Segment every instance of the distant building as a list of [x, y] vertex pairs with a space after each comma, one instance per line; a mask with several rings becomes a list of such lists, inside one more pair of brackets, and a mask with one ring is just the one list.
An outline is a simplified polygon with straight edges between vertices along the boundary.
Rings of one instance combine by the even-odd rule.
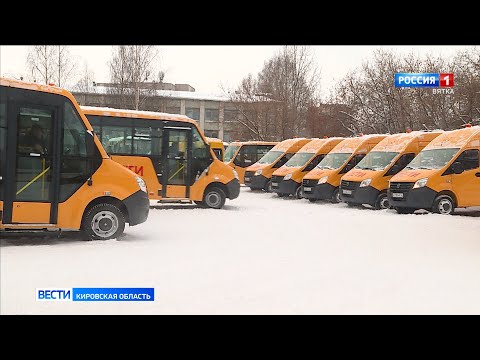
[[[185, 115], [197, 121], [204, 132], [205, 136], [219, 138], [226, 142], [239, 139], [238, 127], [239, 112], [227, 96], [218, 96], [199, 93], [189, 84], [179, 84], [149, 82], [140, 84], [140, 101], [142, 110], [162, 112]], [[121, 107], [133, 109], [133, 101], [134, 95], [131, 94], [132, 89], [127, 89], [130, 95], [122, 95], [118, 84], [106, 83], [95, 83], [94, 92], [72, 92], [80, 105], [107, 107]]]

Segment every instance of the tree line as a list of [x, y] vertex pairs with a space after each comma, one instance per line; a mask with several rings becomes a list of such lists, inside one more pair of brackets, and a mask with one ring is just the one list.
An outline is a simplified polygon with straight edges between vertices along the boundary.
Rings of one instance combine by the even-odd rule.
[[[224, 89], [238, 111], [238, 120], [235, 125], [235, 131], [242, 139], [269, 140], [281, 140], [298, 136], [314, 137], [355, 135], [359, 133], [391, 133], [402, 132], [409, 128], [413, 130], [432, 129], [454, 130], [468, 123], [478, 124], [480, 117], [480, 48], [459, 51], [449, 59], [439, 56], [399, 55], [387, 50], [376, 50], [371, 57], [338, 81], [328, 98], [322, 99], [319, 94], [321, 80], [320, 71], [309, 46], [285, 46], [265, 62], [261, 71], [256, 74], [249, 74], [233, 89]], [[108, 89], [109, 93], [118, 95], [120, 107], [143, 110], [146, 97], [151, 96], [157, 87], [152, 86], [163, 82], [164, 73], [160, 69], [158, 49], [154, 46], [134, 45], [130, 46], [113, 46], [111, 58], [109, 62], [110, 82], [117, 85]], [[27, 57], [29, 80], [45, 83], [53, 82], [57, 85], [81, 92], [95, 92], [94, 80], [95, 75], [86, 62], [81, 67], [71, 56], [67, 46], [32, 46]], [[452, 94], [436, 94], [431, 89], [394, 87], [394, 74], [399, 72], [453, 73], [455, 83]]]

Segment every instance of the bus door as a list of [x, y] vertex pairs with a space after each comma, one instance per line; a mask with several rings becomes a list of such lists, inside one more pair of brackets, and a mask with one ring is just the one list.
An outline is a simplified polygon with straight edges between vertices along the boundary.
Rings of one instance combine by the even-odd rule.
[[190, 194], [191, 165], [192, 145], [192, 132], [191, 128], [185, 127], [178, 127], [168, 126], [163, 128], [163, 168], [161, 180], [162, 182], [162, 198], [189, 198]]
[[35, 103], [35, 96], [26, 95], [25, 97], [19, 96], [17, 100], [9, 102], [7, 112], [8, 128], [6, 154], [7, 164], [3, 178], [4, 196], [3, 224], [56, 224], [58, 211], [58, 197], [59, 175], [57, 150], [60, 140], [55, 128], [55, 124], [60, 124], [60, 107]]

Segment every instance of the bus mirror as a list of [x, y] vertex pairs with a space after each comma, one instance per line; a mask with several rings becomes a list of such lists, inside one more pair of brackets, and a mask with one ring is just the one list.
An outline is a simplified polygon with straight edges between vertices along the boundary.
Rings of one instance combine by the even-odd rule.
[[95, 153], [95, 149], [94, 136], [91, 132], [87, 131], [85, 136], [86, 148], [88, 157], [93, 157]]
[[390, 175], [394, 175], [398, 173], [399, 171], [400, 173], [401, 168], [398, 164], [394, 164], [387, 173], [386, 175], [388, 176]]
[[464, 172], [464, 168], [462, 164], [463, 163], [458, 162], [454, 162], [451, 167], [453, 172], [456, 174], [460, 174]]

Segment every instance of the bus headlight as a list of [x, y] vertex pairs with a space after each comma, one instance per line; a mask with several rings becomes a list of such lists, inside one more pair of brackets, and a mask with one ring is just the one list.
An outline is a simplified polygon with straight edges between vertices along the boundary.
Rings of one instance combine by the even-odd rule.
[[287, 174], [284, 178], [283, 180], [290, 180], [292, 176], [291, 172], [290, 174]]
[[325, 176], [323, 177], [318, 180], [318, 184], [323, 184], [327, 182], [328, 178], [328, 176]]
[[238, 174], [236, 170], [233, 170], [234, 177], [238, 180], [239, 180], [239, 178]]
[[262, 169], [260, 169], [255, 172], [255, 176], [261, 175], [262, 173]]
[[413, 189], [425, 187], [427, 183], [428, 179], [429, 178], [424, 178], [417, 180], [414, 185], [413, 188]]
[[370, 179], [365, 179], [360, 183], [359, 187], [365, 187], [369, 186], [372, 180], [373, 179], [368, 178]]
[[141, 191], [143, 191], [147, 193], [147, 187], [145, 182], [141, 177], [137, 176], [136, 175], [136, 180], [139, 187]]

